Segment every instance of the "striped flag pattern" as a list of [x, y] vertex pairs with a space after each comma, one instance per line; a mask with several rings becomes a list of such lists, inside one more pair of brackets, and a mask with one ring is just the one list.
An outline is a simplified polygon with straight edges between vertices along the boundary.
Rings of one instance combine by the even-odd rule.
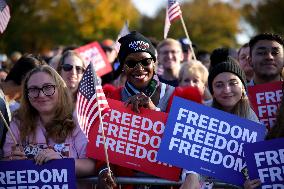
[[177, 19], [179, 19], [182, 13], [178, 2], [175, 0], [168, 0], [168, 4], [166, 14], [165, 24], [164, 31], [164, 39], [166, 39], [170, 28], [171, 23]]
[[5, 1], [6, 0], [0, 0], [0, 31], [2, 34], [5, 30], [7, 26], [10, 19], [10, 11], [9, 7]]
[[169, 19], [170, 22], [172, 23], [175, 19], [180, 18], [181, 12], [181, 10], [179, 4], [176, 0], [169, 0], [168, 3], [168, 7], [167, 11]]
[[99, 111], [102, 111], [109, 107], [109, 106], [104, 93], [101, 85], [98, 81], [95, 71], [92, 64], [89, 64], [86, 71], [85, 72], [79, 85], [78, 93], [77, 97], [76, 110], [78, 121], [81, 128], [87, 137], [91, 127], [98, 121], [99, 121]]

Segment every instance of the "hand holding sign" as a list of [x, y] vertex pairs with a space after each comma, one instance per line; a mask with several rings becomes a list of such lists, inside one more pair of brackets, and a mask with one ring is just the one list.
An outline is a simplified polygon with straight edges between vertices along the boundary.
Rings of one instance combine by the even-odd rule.
[[259, 178], [262, 184], [262, 188], [280, 189], [284, 189], [284, 183], [283, 185], [284, 179], [284, 141], [283, 137], [278, 139], [275, 139], [267, 141], [258, 142], [253, 144], [246, 144], [244, 147], [245, 156], [249, 173], [250, 178], [253, 179]]
[[18, 145], [14, 145], [13, 147], [12, 145], [12, 149], [11, 154], [9, 158], [11, 160], [20, 160], [27, 159], [26, 154], [25, 154], [22, 146]]
[[258, 179], [256, 179], [250, 180], [249, 179], [245, 181], [244, 186], [245, 189], [253, 189], [261, 185], [261, 181]]
[[264, 139], [265, 128], [263, 125], [244, 119], [228, 113], [176, 97], [175, 96], [171, 110], [169, 114], [163, 137], [158, 154], [158, 160], [172, 164], [204, 175], [211, 176], [236, 185], [243, 185], [243, 178], [241, 171], [245, 166], [243, 147], [244, 143], [252, 143]]
[[[180, 169], [159, 161], [156, 158], [157, 152], [161, 141], [161, 137], [164, 131], [167, 114], [142, 108], [140, 110], [140, 114], [134, 114], [130, 109], [123, 106], [122, 102], [110, 99], [108, 99], [110, 106], [110, 111], [103, 114], [103, 125], [106, 138], [105, 146], [107, 146], [110, 163], [133, 169], [164, 178], [174, 180], [178, 180]], [[105, 160], [104, 154], [102, 153], [104, 145], [101, 127], [94, 126], [90, 130], [88, 138], [89, 138], [89, 142], [87, 146], [87, 157], [91, 157], [100, 160]], [[120, 173], [115, 172], [116, 175]]]
[[142, 107], [147, 108], [153, 110], [157, 109], [156, 108], [156, 107], [152, 101], [150, 97], [146, 96], [143, 92], [140, 93], [135, 95], [128, 98], [129, 99], [125, 102], [126, 106], [131, 105], [131, 108], [134, 112], [139, 113], [140, 113], [140, 112], [139, 108]]
[[56, 152], [52, 149], [44, 149], [40, 151], [39, 150], [39, 154], [38, 152], [37, 155], [33, 158], [35, 159], [35, 163], [38, 165], [42, 165], [42, 164], [54, 159], [61, 159], [63, 158], [61, 154], [58, 152]]

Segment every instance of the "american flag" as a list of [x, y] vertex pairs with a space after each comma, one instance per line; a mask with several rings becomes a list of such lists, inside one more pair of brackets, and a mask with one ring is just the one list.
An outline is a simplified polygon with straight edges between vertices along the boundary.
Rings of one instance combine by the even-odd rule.
[[99, 113], [107, 108], [109, 108], [109, 106], [104, 93], [101, 85], [100, 85], [98, 80], [92, 63], [90, 63], [87, 68], [85, 72], [79, 85], [78, 93], [77, 98], [76, 111], [79, 124], [84, 133], [88, 136], [89, 131], [92, 126], [98, 121], [99, 121]]
[[166, 14], [165, 24], [164, 31], [164, 37], [166, 40], [167, 36], [167, 35], [169, 31], [171, 23], [177, 19], [180, 18], [181, 14], [182, 14], [179, 4], [176, 0], [168, 0], [168, 4]]
[[0, 31], [2, 34], [5, 30], [9, 21], [10, 17], [10, 11], [8, 6], [6, 2], [4, 1], [6, 0], [0, 0]]

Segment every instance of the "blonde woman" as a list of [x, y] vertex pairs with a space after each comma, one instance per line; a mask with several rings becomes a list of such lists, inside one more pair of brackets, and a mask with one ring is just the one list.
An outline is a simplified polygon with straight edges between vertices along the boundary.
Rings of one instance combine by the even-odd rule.
[[197, 61], [193, 61], [189, 64], [190, 63], [184, 63], [181, 67], [179, 74], [179, 86], [183, 87], [190, 86], [197, 87], [200, 93], [203, 97], [204, 102], [212, 99], [210, 93], [208, 96], [207, 82], [208, 76], [209, 74], [207, 69], [201, 62]]
[[57, 69], [58, 72], [66, 83], [68, 88], [71, 91], [73, 98], [74, 103], [76, 100], [77, 93], [79, 82], [81, 81], [83, 74], [86, 69], [87, 65], [83, 59], [76, 51], [72, 50], [66, 50], [62, 55], [59, 61], [59, 63]]

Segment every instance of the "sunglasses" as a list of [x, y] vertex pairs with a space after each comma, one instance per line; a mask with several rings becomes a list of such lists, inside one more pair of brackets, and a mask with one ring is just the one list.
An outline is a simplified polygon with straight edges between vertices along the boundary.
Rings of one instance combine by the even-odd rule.
[[134, 68], [139, 64], [144, 67], [146, 67], [150, 65], [153, 61], [153, 58], [147, 58], [137, 61], [133, 60], [129, 60], [124, 63], [130, 68]]
[[79, 66], [75, 66], [68, 64], [64, 64], [63, 63], [62, 68], [65, 72], [69, 72], [69, 71], [73, 70], [74, 66], [78, 74], [80, 74], [84, 73], [85, 69], [83, 67]]

